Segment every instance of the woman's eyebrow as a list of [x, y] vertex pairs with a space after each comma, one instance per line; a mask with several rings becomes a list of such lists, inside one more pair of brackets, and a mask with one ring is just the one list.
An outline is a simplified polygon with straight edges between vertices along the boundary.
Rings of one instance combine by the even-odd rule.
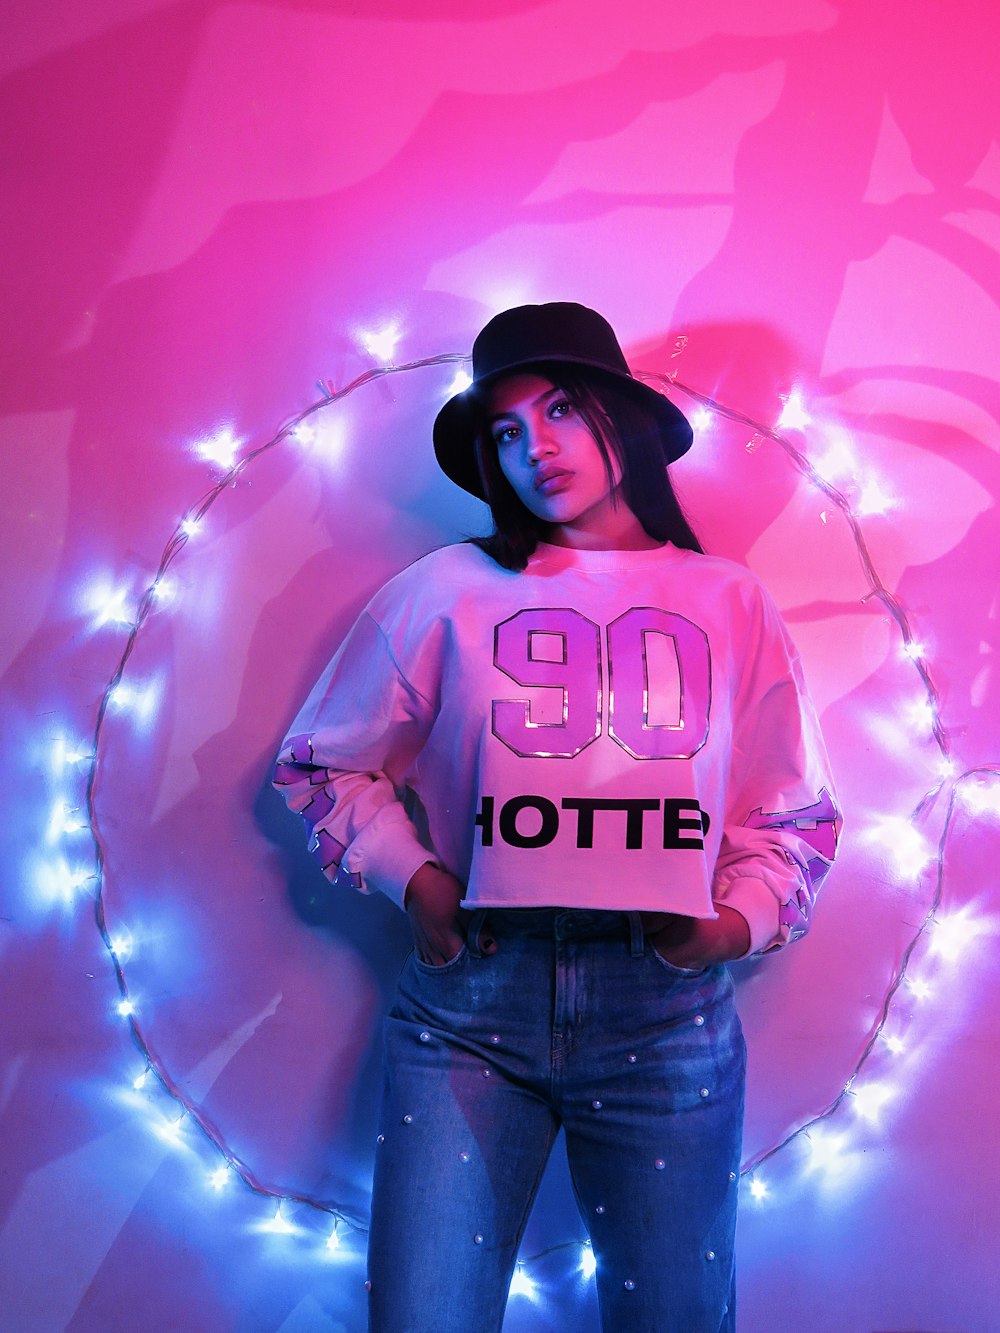
[[[554, 395], [564, 392], [559, 386], [554, 386], [548, 390], [544, 391], [531, 401], [531, 406], [535, 407]], [[516, 411], [510, 410], [509, 411], [498, 413], [489, 417], [490, 425], [501, 419], [517, 417]]]

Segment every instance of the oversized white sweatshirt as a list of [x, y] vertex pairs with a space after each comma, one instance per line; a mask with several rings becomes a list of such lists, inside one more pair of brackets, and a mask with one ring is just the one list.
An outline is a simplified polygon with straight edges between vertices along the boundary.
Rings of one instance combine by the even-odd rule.
[[631, 551], [579, 551], [541, 543], [523, 573], [508, 572], [472, 544], [456, 544], [429, 553], [392, 578], [370, 601], [300, 710], [276, 762], [273, 783], [305, 821], [324, 873], [366, 892], [380, 890], [401, 905], [406, 885], [420, 865], [432, 860], [466, 885], [464, 907], [566, 907], [669, 911], [710, 919], [723, 901], [749, 921], [752, 952], [777, 947], [807, 931], [817, 890], [834, 858], [841, 822], [825, 749], [795, 649], [772, 601], [756, 577], [736, 563], [675, 548]]

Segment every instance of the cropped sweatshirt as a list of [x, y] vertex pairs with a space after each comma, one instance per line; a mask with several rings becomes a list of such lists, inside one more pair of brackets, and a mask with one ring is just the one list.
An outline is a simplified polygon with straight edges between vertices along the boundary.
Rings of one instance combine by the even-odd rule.
[[794, 645], [770, 597], [756, 577], [735, 562], [667, 546], [650, 550], [582, 551], [541, 543], [523, 572], [506, 571], [472, 543], [433, 550], [386, 583], [363, 611], [299, 712], [277, 758], [272, 782], [308, 825], [310, 845], [328, 878], [386, 894], [401, 906], [411, 875], [428, 860], [455, 875], [465, 887], [463, 907], [563, 907], [664, 911], [712, 919], [720, 902], [738, 910], [750, 924], [751, 953], [776, 948], [807, 932], [818, 888], [834, 860], [841, 822], [827, 755]]

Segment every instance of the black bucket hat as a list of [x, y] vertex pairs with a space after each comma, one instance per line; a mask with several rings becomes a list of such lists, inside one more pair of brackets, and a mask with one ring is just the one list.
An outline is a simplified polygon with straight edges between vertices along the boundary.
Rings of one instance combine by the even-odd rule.
[[655, 417], [661, 427], [665, 465], [682, 456], [692, 444], [693, 433], [689, 422], [676, 406], [656, 390], [633, 377], [611, 326], [599, 313], [577, 303], [557, 302], [538, 305], [525, 305], [502, 312], [489, 321], [474, 341], [472, 385], [446, 402], [437, 415], [433, 431], [434, 452], [440, 467], [454, 483], [480, 499], [484, 498], [474, 451], [474, 413], [470, 390], [479, 389], [500, 376], [542, 362], [562, 362], [591, 367], [612, 377]]

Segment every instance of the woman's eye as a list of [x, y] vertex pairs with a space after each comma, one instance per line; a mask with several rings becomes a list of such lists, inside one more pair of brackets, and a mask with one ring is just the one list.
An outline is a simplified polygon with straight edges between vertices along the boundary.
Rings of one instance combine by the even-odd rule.
[[510, 443], [518, 437], [518, 427], [511, 425], [495, 429], [493, 437], [496, 445], [506, 444]]
[[557, 417], [561, 417], [569, 414], [572, 410], [572, 403], [567, 399], [556, 399], [549, 407], [550, 416]]

